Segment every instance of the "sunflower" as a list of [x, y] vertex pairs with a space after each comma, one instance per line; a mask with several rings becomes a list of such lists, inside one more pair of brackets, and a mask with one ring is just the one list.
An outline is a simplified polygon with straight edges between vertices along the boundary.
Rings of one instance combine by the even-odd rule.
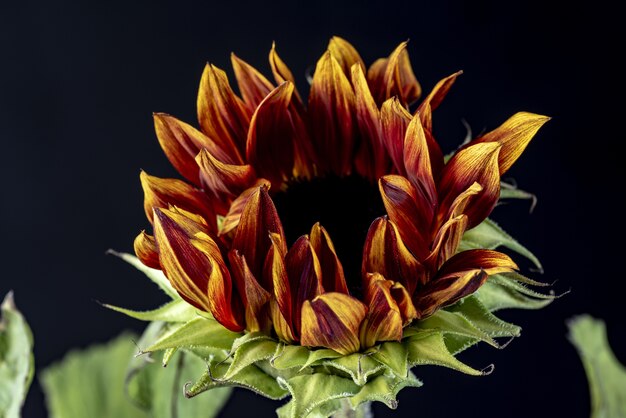
[[[405, 42], [367, 68], [353, 45], [335, 36], [316, 65], [306, 105], [296, 88], [292, 73], [272, 46], [269, 57], [274, 83], [236, 55], [231, 57], [240, 96], [232, 90], [225, 72], [208, 63], [202, 75], [197, 102], [199, 130], [163, 112], [153, 115], [158, 140], [169, 160], [187, 181], [158, 178], [141, 172], [146, 214], [153, 226], [154, 236], [143, 232], [135, 239], [135, 253], [145, 265], [162, 271], [181, 298], [234, 332], [260, 332], [287, 344], [328, 348], [343, 355], [363, 351], [383, 341], [401, 341], [404, 327], [464, 298], [479, 289], [490, 275], [517, 271], [518, 267], [509, 256], [491, 249], [458, 250], [465, 231], [479, 225], [492, 212], [500, 195], [500, 180], [548, 117], [523, 112], [517, 113], [499, 127], [465, 144], [446, 162], [433, 133], [433, 114], [461, 73], [455, 73], [441, 80], [417, 106], [421, 88], [411, 67]], [[289, 221], [311, 211], [334, 225], [330, 232], [315, 218], [309, 226]], [[342, 194], [355, 201], [347, 212], [337, 206]], [[346, 237], [336, 248], [331, 232]], [[344, 268], [343, 254], [348, 255], [350, 268]], [[342, 218], [332, 220], [334, 212], [344, 214]]]

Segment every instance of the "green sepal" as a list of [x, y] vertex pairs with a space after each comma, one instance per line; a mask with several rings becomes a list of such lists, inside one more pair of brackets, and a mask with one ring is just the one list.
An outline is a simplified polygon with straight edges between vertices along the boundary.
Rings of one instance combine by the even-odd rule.
[[232, 346], [235, 340], [240, 334], [230, 331], [214, 320], [201, 317], [197, 318], [182, 325], [175, 326], [163, 335], [156, 341], [146, 348], [142, 348], [141, 352], [146, 353], [173, 348], [192, 348], [197, 346], [212, 347], [210, 348], [229, 350]]
[[106, 253], [120, 258], [130, 264], [138, 270], [142, 272], [164, 292], [174, 300], [181, 299], [180, 297], [167, 278], [161, 270], [150, 268], [143, 264], [138, 258], [131, 254], [116, 251], [109, 249]]
[[369, 354], [357, 353], [350, 354], [333, 359], [324, 360], [321, 364], [327, 367], [331, 367], [348, 375], [356, 385], [363, 386], [368, 380], [370, 376], [378, 374], [384, 370], [387, 366], [372, 358], [373, 352]]
[[431, 316], [421, 321], [417, 321], [411, 326], [419, 329], [440, 331], [445, 334], [456, 334], [482, 341], [494, 347], [498, 348], [499, 344], [488, 334], [479, 328], [469, 320], [461, 313], [444, 310], [440, 310]]
[[229, 365], [221, 362], [217, 363], [210, 362], [205, 367], [206, 371], [195, 383], [185, 388], [185, 396], [189, 398], [194, 397], [206, 391], [222, 387], [240, 387], [251, 390], [270, 399], [277, 400], [282, 399], [290, 393], [287, 390], [279, 385], [276, 379], [268, 374], [256, 365], [250, 365], [229, 379], [225, 379], [224, 376], [228, 371]]
[[385, 403], [391, 409], [396, 409], [398, 405], [397, 396], [400, 390], [406, 387], [420, 387], [424, 384], [419, 380], [409, 371], [407, 376], [403, 377], [395, 375], [382, 375], [375, 378], [369, 382], [355, 395], [348, 400], [354, 409], [364, 402], [376, 401]]
[[396, 375], [399, 377], [406, 377], [409, 372], [408, 365], [408, 352], [406, 347], [400, 342], [384, 342], [375, 350], [371, 356], [372, 358], [388, 368]]
[[187, 322], [198, 317], [196, 309], [191, 305], [184, 301], [179, 299], [167, 303], [156, 309], [148, 311], [136, 311], [108, 304], [103, 304], [104, 307], [119, 312], [136, 319], [144, 321], [154, 321], [177, 322]]
[[407, 338], [404, 342], [408, 351], [408, 362], [411, 367], [422, 365], [436, 365], [450, 368], [470, 375], [477, 376], [486, 374], [467, 365], [459, 360], [451, 354], [445, 344], [443, 335], [440, 331], [429, 335], [423, 336], [418, 335]]
[[22, 405], [32, 382], [34, 373], [33, 338], [32, 333], [26, 321], [15, 305], [12, 292], [9, 292], [0, 306], [1, 315], [0, 320], [0, 417], [7, 418], [19, 418]]
[[254, 339], [243, 344], [238, 347], [232, 356], [232, 362], [229, 367], [223, 378], [228, 380], [250, 365], [265, 360], [269, 360], [275, 354], [278, 344], [277, 342], [272, 340], [268, 338], [260, 338]]
[[[489, 309], [485, 306], [477, 295], [472, 295], [465, 298], [446, 309], [451, 311], [460, 314], [468, 320], [475, 327], [491, 337], [495, 338], [500, 337], [519, 337], [521, 333], [521, 327], [504, 321], [492, 314]], [[472, 335], [465, 335], [468, 337], [472, 337]]]
[[478, 290], [474, 295], [478, 298], [488, 311], [494, 312], [503, 309], [511, 309], [509, 308], [532, 310], [540, 309], [550, 304], [554, 298], [546, 298], [538, 299], [524, 294], [510, 286], [488, 279]]
[[459, 251], [474, 249], [495, 249], [502, 246], [511, 250], [527, 258], [542, 272], [543, 268], [537, 257], [508, 234], [496, 223], [490, 219], [486, 219], [482, 223], [466, 232], [459, 246]]
[[502, 200], [512, 199], [525, 200], [530, 200], [531, 202], [529, 212], [532, 213], [537, 203], [537, 199], [536, 195], [526, 191], [519, 189], [514, 185], [506, 182], [501, 182], [500, 194], [499, 199]]

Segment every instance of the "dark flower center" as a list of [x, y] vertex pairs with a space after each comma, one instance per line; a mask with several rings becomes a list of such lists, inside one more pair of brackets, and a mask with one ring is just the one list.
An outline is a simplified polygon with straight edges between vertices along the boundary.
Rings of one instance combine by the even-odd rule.
[[368, 230], [374, 219], [385, 214], [384, 206], [377, 185], [357, 174], [345, 177], [329, 176], [308, 181], [291, 181], [286, 191], [276, 194], [273, 199], [284, 228], [288, 244], [292, 245], [297, 238], [310, 232], [312, 226], [318, 221], [328, 231], [344, 269], [346, 281], [351, 291], [359, 293], [361, 282], [360, 273], [363, 247]]

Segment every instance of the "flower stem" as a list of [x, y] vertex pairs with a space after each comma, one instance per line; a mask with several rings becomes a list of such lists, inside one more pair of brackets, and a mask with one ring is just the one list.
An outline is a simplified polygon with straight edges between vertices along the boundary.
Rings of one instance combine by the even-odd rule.
[[366, 402], [359, 405], [356, 409], [352, 409], [351, 405], [347, 399], [341, 399], [341, 405], [342, 405], [341, 409], [336, 412], [332, 415], [332, 418], [374, 418], [373, 412], [371, 406], [371, 402]]

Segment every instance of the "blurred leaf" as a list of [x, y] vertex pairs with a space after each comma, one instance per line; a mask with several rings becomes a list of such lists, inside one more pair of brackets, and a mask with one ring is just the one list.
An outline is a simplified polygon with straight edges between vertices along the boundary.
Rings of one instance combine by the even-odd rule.
[[187, 322], [198, 317], [196, 310], [193, 306], [182, 300], [173, 300], [156, 309], [148, 311], [136, 311], [108, 304], [103, 304], [103, 306], [110, 309], [124, 314], [133, 318], [145, 321], [155, 321], [178, 322]]
[[169, 281], [162, 271], [148, 267], [141, 262], [138, 258], [131, 254], [119, 252], [110, 249], [107, 253], [120, 258], [142, 272], [152, 281], [156, 284], [169, 296], [176, 301], [181, 298], [176, 291], [171, 285]]
[[532, 213], [537, 203], [537, 197], [533, 194], [524, 190], [518, 189], [516, 185], [504, 182], [501, 182], [500, 196], [499, 199], [502, 200], [509, 199], [513, 199], [530, 200], [531, 202], [529, 211]]
[[87, 417], [108, 418], [148, 418], [147, 414], [132, 404], [124, 394], [124, 384], [126, 369], [129, 360], [135, 354], [137, 350], [133, 343], [134, 336], [130, 334], [123, 334], [107, 344], [94, 346], [85, 350], [69, 352], [61, 362], [47, 368], [41, 375], [41, 380], [46, 396], [47, 405], [51, 418], [83, 418]]
[[582, 315], [573, 319], [568, 322], [569, 332], [568, 338], [577, 350], [584, 366], [589, 383], [592, 409], [591, 418], [626, 418], [626, 369], [616, 358], [609, 345], [604, 321], [596, 319], [588, 315]]
[[19, 418], [20, 410], [32, 381], [34, 370], [34, 360], [32, 352], [33, 340], [31, 331], [24, 318], [15, 306], [12, 292], [8, 292], [0, 307], [1, 312], [0, 325], [0, 418]]

